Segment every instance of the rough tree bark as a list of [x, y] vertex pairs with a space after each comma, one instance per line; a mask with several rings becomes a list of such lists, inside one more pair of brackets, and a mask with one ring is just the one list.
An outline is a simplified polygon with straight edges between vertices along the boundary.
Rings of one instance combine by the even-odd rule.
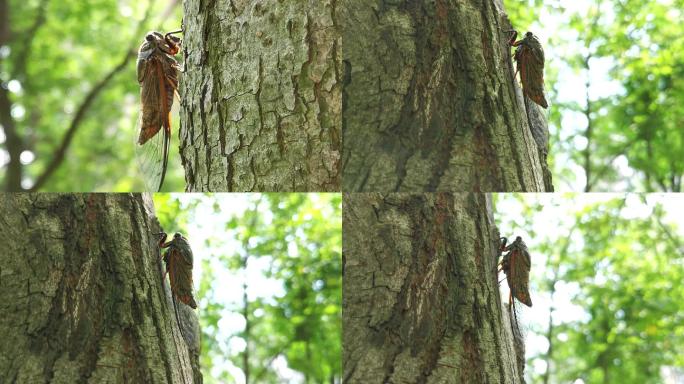
[[344, 377], [346, 383], [523, 383], [524, 351], [516, 351], [513, 340], [508, 311], [501, 303], [496, 277], [497, 250], [499, 234], [493, 223], [490, 197], [482, 194], [425, 193], [421, 194], [393, 193], [386, 195], [374, 193], [360, 193], [344, 195], [343, 230], [343, 309], [343, 346]]
[[311, 0], [305, 1], [257, 0], [207, 1], [189, 0], [184, 2], [184, 43], [185, 73], [181, 80], [181, 155], [186, 174], [187, 191], [339, 191], [339, 171], [341, 124], [340, 38], [336, 28], [335, 13], [336, 0]]
[[151, 234], [160, 230], [149, 195], [7, 194], [0, 197], [0, 244], [3, 251], [0, 257], [0, 288], [4, 298], [0, 303], [0, 383], [202, 383], [198, 363], [199, 341], [199, 326], [193, 310], [179, 305], [183, 333], [179, 331], [172, 304], [168, 283], [162, 284], [162, 264], [158, 258], [155, 238]]
[[344, 191], [552, 191], [552, 185], [546, 162], [548, 133], [542, 113], [533, 104], [527, 111], [520, 88], [515, 80], [507, 31], [512, 29], [499, 0], [433, 1], [348, 0], [340, 8], [344, 71], [343, 112], [343, 150], [342, 166]]

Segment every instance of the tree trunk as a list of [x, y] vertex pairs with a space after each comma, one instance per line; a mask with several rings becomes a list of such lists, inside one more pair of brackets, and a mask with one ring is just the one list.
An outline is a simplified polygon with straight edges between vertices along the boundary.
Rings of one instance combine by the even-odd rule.
[[181, 80], [180, 91], [182, 101], [181, 116], [180, 147], [188, 191], [339, 191], [340, 130], [341, 126], [340, 38], [335, 25], [335, 7], [338, 0], [312, 0], [306, 1], [254, 0], [211, 1], [189, 0], [184, 2], [184, 39], [185, 73]]
[[1, 242], [3, 251], [0, 257], [0, 289], [5, 296], [0, 305], [0, 382], [21, 383], [202, 383], [198, 363], [199, 341], [199, 326], [194, 312], [183, 304], [179, 304], [179, 315], [183, 330], [180, 334], [167, 282], [162, 283], [162, 266], [153, 233], [161, 231], [149, 195], [111, 194], [7, 194], [0, 197], [0, 230], [3, 234]]
[[482, 194], [427, 193], [423, 194], [394, 193], [386, 195], [365, 193], [345, 195], [343, 219], [343, 262], [344, 266], [343, 299], [343, 357], [345, 383], [523, 383], [524, 350], [517, 351], [514, 345], [524, 347], [519, 340], [514, 344], [508, 311], [501, 303], [496, 277], [499, 233], [493, 222], [490, 197]]
[[345, 71], [343, 103], [343, 191], [551, 191], [552, 187], [546, 161], [548, 133], [542, 113], [532, 101], [528, 110], [514, 75], [507, 30], [512, 29], [499, 0], [459, 1], [442, 0], [430, 1], [348, 0], [340, 9]]

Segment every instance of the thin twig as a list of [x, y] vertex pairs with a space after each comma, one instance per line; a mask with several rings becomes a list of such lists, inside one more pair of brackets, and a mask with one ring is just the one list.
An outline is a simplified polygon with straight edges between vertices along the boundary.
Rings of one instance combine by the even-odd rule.
[[46, 17], [45, 13], [49, 0], [44, 0], [37, 6], [37, 14], [31, 27], [27, 31], [20, 33], [23, 37], [23, 41], [21, 45], [22, 49], [17, 54], [10, 78], [19, 79], [24, 83], [24, 88], [26, 88], [26, 82], [28, 79], [26, 75], [26, 63], [30, 54], [32, 46], [32, 42], [39, 29], [43, 26], [46, 21]]

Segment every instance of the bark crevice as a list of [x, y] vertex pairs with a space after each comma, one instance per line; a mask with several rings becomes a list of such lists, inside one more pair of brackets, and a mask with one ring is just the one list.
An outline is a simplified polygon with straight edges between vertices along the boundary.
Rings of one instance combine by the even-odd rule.
[[[181, 113], [181, 155], [186, 171], [186, 191], [336, 191], [340, 188], [339, 163], [341, 147], [339, 131], [341, 127], [341, 87], [337, 67], [341, 64], [340, 41], [336, 18], [336, 4], [334, 0], [283, 3], [277, 0], [246, 0], [238, 4], [212, 1], [207, 7], [197, 0], [185, 1], [185, 46], [188, 65], [180, 91], [183, 101]], [[191, 140], [201, 134], [203, 141]], [[212, 98], [204, 97], [209, 92]]]
[[343, 288], [343, 357], [345, 382], [354, 383], [471, 383], [520, 383], [511, 333], [503, 319], [495, 272], [498, 249], [498, 232], [493, 222], [490, 197], [480, 194], [463, 194], [356, 193], [344, 195], [343, 230], [344, 281]]
[[493, 0], [454, 3], [441, 0], [428, 3], [411, 2], [398, 4], [388, 0], [351, 0], [340, 8], [343, 38], [343, 61], [348, 72], [345, 77], [342, 109], [344, 146], [343, 159], [343, 191], [546, 191], [544, 167], [531, 134], [523, 103], [517, 94], [510, 63], [510, 49], [501, 25], [506, 25], [502, 7]]
[[17, 194], [0, 197], [0, 228], [6, 235], [1, 244], [6, 251], [0, 258], [0, 289], [6, 293], [6, 300], [0, 303], [0, 311], [5, 314], [0, 320], [0, 336], [4, 341], [0, 347], [0, 382], [149, 382], [192, 383], [193, 371], [189, 363], [180, 365], [176, 361], [189, 361], [187, 343], [173, 338], [175, 318], [164, 302], [168, 297], [161, 279], [161, 265], [151, 233], [160, 231], [159, 225], [144, 206], [148, 197], [126, 194]]

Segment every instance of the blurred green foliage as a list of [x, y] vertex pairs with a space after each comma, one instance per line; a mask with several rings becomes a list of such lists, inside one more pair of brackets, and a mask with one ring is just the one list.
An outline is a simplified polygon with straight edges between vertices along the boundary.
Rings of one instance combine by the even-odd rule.
[[[202, 261], [198, 293], [202, 341], [201, 362], [205, 383], [236, 382], [235, 367], [245, 375], [248, 383], [283, 383], [276, 360], [285, 360], [289, 369], [298, 372], [299, 378], [292, 382], [317, 383], [341, 382], [341, 286], [342, 282], [341, 237], [341, 194], [273, 194], [154, 194], [155, 208], [161, 224], [169, 231], [192, 229], [201, 225], [204, 244], [196, 236], [189, 238], [197, 259]], [[263, 266], [260, 273], [264, 279], [274, 280], [281, 289], [264, 296], [255, 296], [255, 292], [265, 289], [254, 284], [267, 284], [253, 276], [255, 265]], [[227, 331], [226, 320], [235, 324], [245, 324], [237, 331]], [[239, 287], [239, 292], [230, 292], [229, 296], [239, 299], [226, 301], [226, 290]], [[209, 229], [207, 214], [214, 217]], [[233, 281], [228, 284], [228, 275]]]
[[[542, 31], [546, 36], [546, 82], [551, 105], [548, 117], [551, 124], [550, 158], [556, 190], [595, 191], [681, 191], [684, 172], [684, 55], [684, 0], [569, 2], [554, 0], [504, 0], [505, 8], [514, 27], [522, 31]], [[0, 97], [0, 115], [4, 133], [0, 135], [0, 181], [6, 190], [30, 188], [54, 161], [64, 143], [63, 160], [39, 189], [53, 191], [137, 191], [147, 189], [135, 163], [134, 140], [138, 109], [138, 92], [132, 52], [136, 50], [144, 32], [150, 29], [176, 29], [182, 18], [179, 1], [147, 2], [101, 0], [85, 2], [70, 0], [0, 0], [8, 5], [9, 13], [0, 17], [10, 33], [0, 33], [0, 90], [6, 97]], [[184, 190], [183, 172], [178, 151], [178, 127], [173, 128], [169, 168], [164, 191]], [[604, 76], [603, 65], [606, 61], [613, 70], [606, 71], [604, 80], [617, 83], [616, 90], [608, 94], [592, 85], [591, 76]], [[576, 88], [587, 78], [591, 78], [570, 97], [560, 97], [562, 89]], [[73, 140], [66, 140], [73, 124]]]
[[[529, 238], [525, 239], [531, 250], [534, 268], [530, 278], [536, 306], [551, 306], [546, 318], [538, 316], [527, 319], [531, 332], [527, 338], [546, 340], [551, 347], [538, 354], [528, 353], [527, 373], [531, 383], [662, 383], [661, 367], [677, 367], [684, 374], [684, 285], [684, 242], [679, 228], [668, 218], [665, 205], [658, 202], [663, 195], [633, 196], [628, 204], [626, 197], [610, 199], [600, 203], [584, 201], [583, 195], [554, 196], [550, 202], [534, 195], [499, 195], [496, 201], [507, 200], [521, 207], [522, 216], [497, 211], [500, 228], [524, 228]], [[563, 207], [569, 214], [551, 219], [542, 213], [552, 206]], [[666, 205], [671, 209], [684, 202], [684, 195], [678, 203]], [[563, 307], [566, 297], [575, 308]], [[540, 364], [551, 368], [547, 371], [536, 369]], [[576, 318], [565, 318], [571, 312]]]
[[187, 204], [182, 204], [178, 198], [178, 194], [156, 193], [152, 194], [155, 208], [155, 212], [162, 228], [165, 232], [171, 236], [176, 232], [180, 232], [187, 236], [190, 212], [196, 207], [199, 201], [192, 201]]
[[[514, 26], [522, 30], [539, 31], [546, 36], [546, 85], [551, 101], [549, 117], [551, 138], [550, 154], [556, 190], [591, 191], [682, 191], [682, 178], [684, 171], [684, 72], [684, 0], [580, 1], [576, 2], [504, 0], [505, 8]], [[571, 88], [575, 94], [558, 97], [563, 88]]]
[[[0, 83], [11, 105], [0, 105], [11, 109], [11, 123], [19, 140], [16, 144], [5, 139], [0, 150], [0, 182], [6, 190], [29, 188], [36, 182], [55, 158], [71, 126], [76, 122], [72, 140], [65, 150], [63, 161], [39, 190], [52, 191], [142, 191], [147, 189], [137, 167], [134, 150], [135, 132], [139, 108], [139, 88], [135, 72], [136, 50], [149, 29], [178, 29], [182, 20], [180, 1], [118, 1], [104, 0], [88, 1], [0, 0], [9, 3], [7, 26], [10, 32], [8, 40], [0, 43]], [[184, 189], [183, 172], [178, 151], [177, 127], [173, 128], [168, 172], [163, 190], [180, 191]], [[19, 153], [25, 152], [20, 169], [22, 186], [12, 184], [7, 176], [10, 146]], [[78, 112], [90, 97], [93, 101], [86, 105], [81, 119]], [[12, 136], [3, 125], [3, 136]]]

